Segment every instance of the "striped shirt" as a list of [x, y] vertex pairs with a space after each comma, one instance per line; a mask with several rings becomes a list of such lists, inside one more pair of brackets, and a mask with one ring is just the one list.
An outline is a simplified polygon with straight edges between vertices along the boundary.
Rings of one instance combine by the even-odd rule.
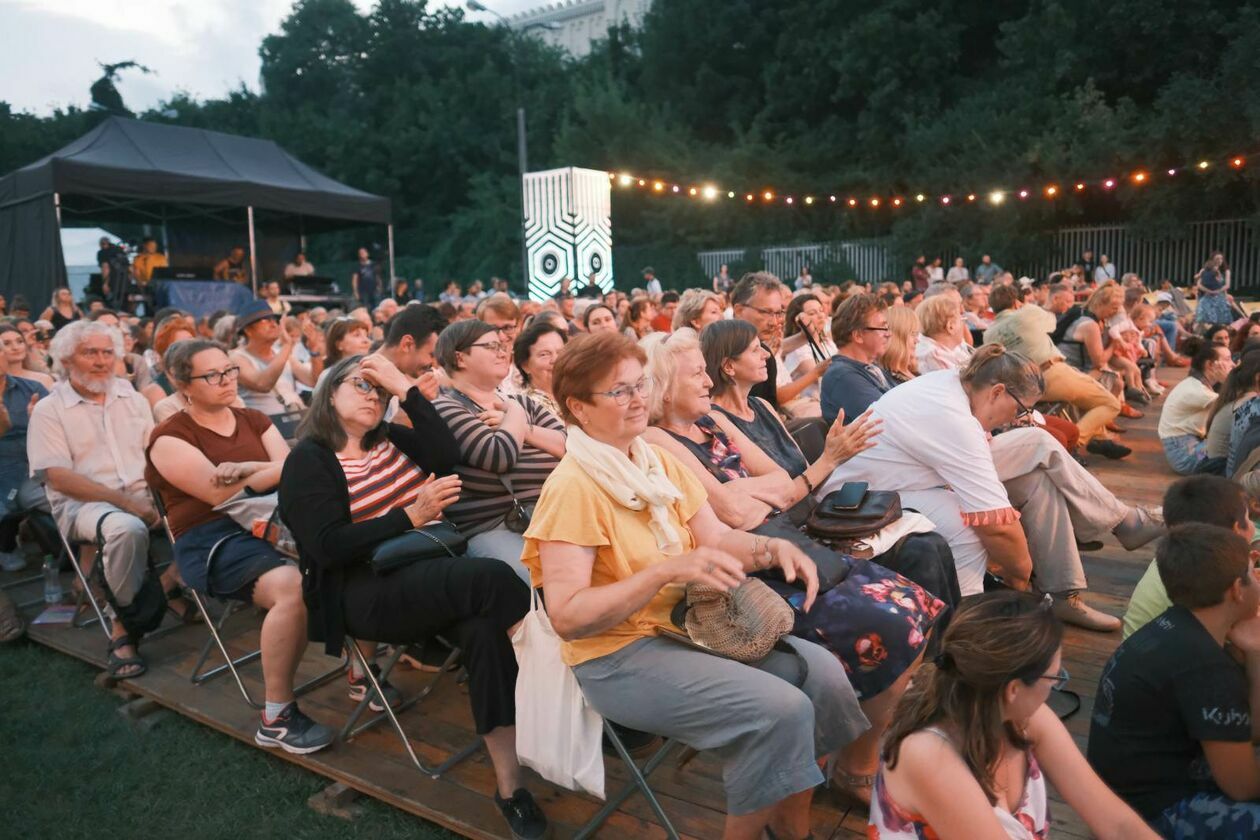
[[[517, 501], [525, 505], [536, 501], [546, 480], [559, 462], [558, 458], [533, 446], [517, 442], [507, 431], [490, 427], [480, 420], [470, 399], [448, 386], [432, 404], [451, 430], [459, 446], [460, 462], [455, 469], [462, 481], [462, 492], [458, 501], [445, 510], [445, 514], [467, 537], [490, 530], [500, 525], [512, 508], [512, 494], [508, 493], [501, 477], [507, 477]], [[564, 432], [564, 427], [559, 418], [530, 398], [517, 394], [509, 397], [525, 406], [531, 425]]]
[[353, 523], [380, 517], [394, 508], [403, 507], [415, 501], [420, 487], [426, 479], [426, 474], [389, 440], [384, 440], [361, 458], [348, 457], [341, 454], [336, 455], [346, 477], [350, 499], [350, 512]]

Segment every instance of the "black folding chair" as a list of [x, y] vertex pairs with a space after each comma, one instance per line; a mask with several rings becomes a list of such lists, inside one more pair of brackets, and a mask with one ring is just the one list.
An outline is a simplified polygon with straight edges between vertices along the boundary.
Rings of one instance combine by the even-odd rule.
[[637, 765], [617, 733], [611, 722], [605, 719], [603, 725], [605, 736], [625, 766], [631, 780], [613, 796], [608, 797], [604, 805], [574, 836], [574, 840], [583, 840], [593, 837], [606, 820], [635, 792], [641, 793], [670, 840], [679, 840], [679, 836], [647, 781], [648, 776], [658, 768], [680, 742], [668, 738], [641, 767]]
[[267, 415], [273, 424], [280, 432], [286, 441], [294, 441], [297, 429], [306, 412], [300, 408], [271, 415]]
[[[227, 620], [244, 606], [241, 602], [204, 596], [191, 587], [185, 587], [184, 591], [192, 600], [201, 615], [209, 636], [203, 645], [189, 678], [194, 685], [200, 685], [225, 673], [231, 674], [244, 701], [253, 709], [262, 710], [266, 705], [254, 699], [245, 684], [238, 669], [262, 657], [261, 648], [255, 649], [233, 658], [222, 637]], [[349, 659], [344, 659], [335, 667], [294, 688], [294, 696], [298, 697], [328, 682], [345, 671]], [[156, 490], [151, 489], [151, 495], [165, 533], [173, 551], [175, 541], [164, 505]], [[216, 647], [223, 659], [223, 664], [203, 671], [208, 660]], [[217, 620], [207, 605], [207, 598], [212, 598], [221, 605]], [[215, 544], [207, 557], [207, 568], [212, 564], [220, 544]]]
[[[461, 651], [451, 646], [451, 652], [439, 669], [417, 694], [394, 707], [389, 705], [382, 687], [406, 651], [406, 646], [395, 646], [392, 653], [381, 668], [379, 676], [373, 672], [354, 638], [346, 637], [347, 658], [353, 656], [369, 681], [370, 689], [349, 717], [338, 738], [344, 742], [385, 720], [389, 721], [399, 737], [410, 760], [419, 772], [432, 779], [437, 779], [459, 763], [476, 752], [484, 743], [480, 737], [439, 764], [429, 765], [419, 758], [397, 715], [418, 704], [430, 695], [444, 675], [459, 658]], [[374, 699], [384, 710], [363, 723], [358, 722]]]

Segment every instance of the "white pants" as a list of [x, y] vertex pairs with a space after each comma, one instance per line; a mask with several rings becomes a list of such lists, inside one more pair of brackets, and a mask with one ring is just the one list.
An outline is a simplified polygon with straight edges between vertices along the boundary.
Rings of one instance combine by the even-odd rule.
[[149, 529], [141, 519], [103, 501], [80, 504], [70, 523], [58, 522], [72, 540], [95, 542], [98, 522], [104, 514], [112, 511], [102, 524], [104, 548], [96, 560], [102, 564], [105, 579], [119, 606], [128, 606], [139, 591], [146, 572], [149, 543]]

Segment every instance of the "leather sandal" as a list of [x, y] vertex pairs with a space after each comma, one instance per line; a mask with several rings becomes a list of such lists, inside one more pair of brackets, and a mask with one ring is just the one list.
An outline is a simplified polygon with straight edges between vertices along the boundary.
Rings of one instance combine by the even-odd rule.
[[842, 795], [869, 808], [871, 800], [875, 778], [875, 774], [859, 775], [854, 775], [833, 769], [831, 776], [832, 790]]
[[[107, 671], [110, 677], [116, 680], [127, 680], [137, 678], [147, 672], [147, 662], [137, 654], [131, 657], [122, 657], [116, 653], [119, 648], [129, 646], [135, 647], [135, 643], [131, 640], [130, 635], [124, 635], [110, 641], [108, 649], [109, 653]], [[131, 673], [122, 676], [121, 672], [130, 668], [139, 668]]]

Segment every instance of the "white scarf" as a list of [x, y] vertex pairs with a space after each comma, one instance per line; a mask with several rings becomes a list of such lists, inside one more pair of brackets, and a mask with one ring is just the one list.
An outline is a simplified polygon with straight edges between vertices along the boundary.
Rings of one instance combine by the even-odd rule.
[[682, 493], [670, 481], [656, 452], [640, 438], [635, 438], [630, 447], [630, 457], [613, 447], [592, 438], [576, 425], [569, 425], [565, 450], [589, 476], [619, 504], [631, 510], [649, 509], [651, 516], [650, 527], [664, 555], [681, 555], [683, 548], [679, 532], [673, 523], [669, 505], [682, 497]]

